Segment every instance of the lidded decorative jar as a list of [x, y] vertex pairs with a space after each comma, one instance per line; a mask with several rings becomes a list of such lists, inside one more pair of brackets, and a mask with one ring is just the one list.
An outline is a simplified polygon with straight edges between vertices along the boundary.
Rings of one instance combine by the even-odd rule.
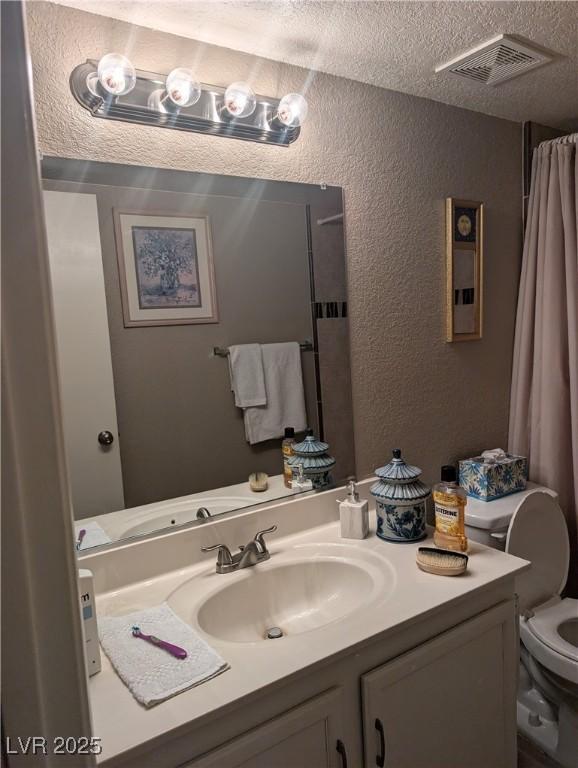
[[426, 502], [430, 495], [430, 488], [420, 481], [421, 469], [406, 463], [402, 458], [400, 449], [393, 449], [393, 459], [385, 466], [375, 470], [378, 480], [369, 491], [376, 501], [377, 525], [377, 536], [387, 541], [400, 542], [418, 541], [426, 537]]
[[292, 470], [294, 479], [300, 476], [312, 481], [313, 489], [324, 490], [333, 486], [331, 471], [336, 462], [334, 458], [327, 454], [328, 444], [318, 439], [312, 434], [308, 434], [304, 440], [293, 445], [294, 456], [288, 459], [288, 465]]

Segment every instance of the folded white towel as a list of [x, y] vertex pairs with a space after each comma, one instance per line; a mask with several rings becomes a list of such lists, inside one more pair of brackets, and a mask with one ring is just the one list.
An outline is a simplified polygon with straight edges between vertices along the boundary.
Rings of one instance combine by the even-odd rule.
[[257, 343], [229, 346], [229, 366], [231, 381], [231, 387], [235, 397], [235, 405], [241, 408], [266, 405], [267, 400], [266, 395], [261, 346]]
[[[136, 699], [146, 707], [151, 707], [177, 694], [212, 678], [230, 667], [191, 627], [185, 624], [166, 603], [118, 617], [99, 616], [99, 633], [101, 645], [116, 671]], [[131, 628], [138, 625], [144, 634], [151, 634], [185, 649], [189, 655], [183, 660], [177, 659], [166, 651], [140, 638], [133, 637]]]
[[300, 345], [296, 342], [261, 345], [267, 402], [265, 406], [246, 408], [244, 412], [245, 429], [248, 442], [253, 444], [283, 436], [285, 427], [293, 427], [297, 433], [306, 429], [307, 423], [302, 373]]
[[75, 546], [78, 539], [79, 534], [82, 529], [86, 531], [79, 549], [82, 550], [101, 545], [110, 543], [111, 539], [99, 524], [93, 521], [85, 522], [79, 521], [75, 523]]

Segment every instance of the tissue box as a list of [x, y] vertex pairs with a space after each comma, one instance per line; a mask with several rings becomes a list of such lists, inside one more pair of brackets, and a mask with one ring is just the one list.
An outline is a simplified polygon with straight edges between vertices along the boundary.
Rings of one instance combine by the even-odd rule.
[[506, 458], [492, 463], [486, 463], [481, 456], [459, 461], [459, 484], [466, 492], [470, 496], [483, 501], [491, 501], [525, 489], [527, 478], [527, 458], [506, 453]]

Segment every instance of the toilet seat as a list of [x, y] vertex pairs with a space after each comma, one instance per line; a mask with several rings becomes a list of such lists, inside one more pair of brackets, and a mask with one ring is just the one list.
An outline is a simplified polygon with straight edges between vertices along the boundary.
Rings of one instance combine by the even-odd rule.
[[561, 637], [557, 628], [565, 621], [578, 618], [578, 599], [566, 598], [535, 609], [534, 616], [529, 619], [527, 623], [530, 630], [537, 638], [554, 651], [572, 660], [576, 666], [578, 678], [578, 648]]
[[563, 512], [554, 498], [550, 495], [541, 491], [536, 491], [523, 498], [512, 515], [506, 539], [506, 552], [531, 562], [531, 568], [516, 577], [516, 588], [521, 612], [531, 611], [542, 605], [561, 592], [565, 585], [568, 575], [570, 552], [568, 532]]
[[578, 617], [578, 600], [567, 598], [562, 600], [559, 596], [566, 582], [569, 565], [569, 541], [565, 519], [562, 511], [553, 497], [539, 490], [523, 498], [514, 513], [507, 533], [506, 552], [531, 561], [532, 567], [515, 579], [521, 613], [520, 624], [520, 637], [524, 645], [533, 657], [547, 669], [564, 679], [578, 685], [578, 649], [559, 635], [558, 628], [561, 622]]

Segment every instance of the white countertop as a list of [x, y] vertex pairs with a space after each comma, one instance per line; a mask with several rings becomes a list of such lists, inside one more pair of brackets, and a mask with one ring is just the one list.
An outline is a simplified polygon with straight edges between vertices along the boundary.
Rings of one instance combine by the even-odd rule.
[[[103, 750], [98, 761], [104, 761], [169, 732], [320, 661], [403, 625], [407, 626], [472, 592], [515, 574], [529, 566], [525, 561], [471, 542], [468, 571], [462, 577], [450, 578], [423, 573], [414, 563], [418, 546], [432, 545], [431, 539], [417, 543], [396, 544], [380, 540], [374, 534], [375, 526], [366, 540], [353, 542], [339, 538], [339, 523], [333, 522], [280, 538], [272, 539], [270, 544], [271, 560], [254, 567], [259, 570], [274, 566], [276, 561], [293, 557], [297, 547], [300, 554], [315, 558], [315, 552], [332, 546], [338, 555], [344, 543], [382, 573], [389, 587], [345, 618], [304, 634], [289, 636], [272, 642], [238, 643], [225, 642], [203, 635], [230, 664], [229, 670], [204, 684], [184, 692], [148, 710], [139, 705], [114, 671], [106, 656], [102, 653], [102, 671], [89, 680], [94, 735], [100, 738]], [[163, 603], [178, 586], [194, 577], [199, 577], [198, 602], [240, 574], [215, 574], [213, 560], [205, 560], [189, 567], [97, 596], [97, 614], [121, 614]]]

